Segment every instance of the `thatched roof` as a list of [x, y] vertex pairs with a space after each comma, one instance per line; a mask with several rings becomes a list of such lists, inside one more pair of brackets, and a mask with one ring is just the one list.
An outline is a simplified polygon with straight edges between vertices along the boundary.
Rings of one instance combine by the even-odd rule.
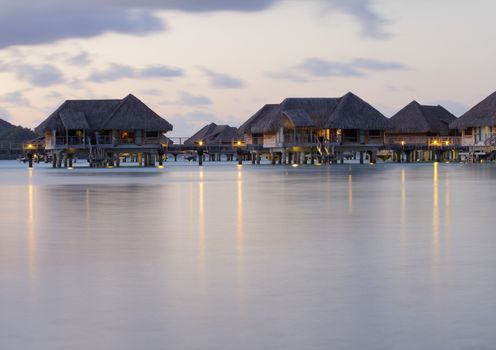
[[90, 128], [84, 113], [82, 111], [72, 110], [67, 109], [60, 112], [59, 115], [61, 121], [65, 129], [72, 130], [82, 129], [86, 130], [90, 129]]
[[191, 137], [184, 142], [185, 145], [193, 145], [199, 141], [203, 141], [207, 145], [229, 143], [235, 140], [238, 136], [238, 129], [234, 127], [227, 125], [218, 125], [214, 123], [205, 126], [196, 133]]
[[366, 102], [357, 96], [349, 92], [341, 98], [338, 105], [325, 124], [325, 128], [338, 129], [384, 130], [390, 129], [390, 122], [385, 116]]
[[460, 130], [471, 127], [486, 127], [484, 126], [495, 127], [496, 125], [496, 92], [494, 92], [456, 120], [450, 124], [450, 129], [456, 129]]
[[310, 127], [315, 127], [315, 123], [310, 117], [306, 111], [302, 109], [293, 109], [291, 110], [286, 110], [282, 111], [283, 115], [288, 118], [288, 119], [295, 128]]
[[285, 118], [290, 121], [294, 128], [305, 127], [344, 129], [385, 130], [391, 128], [388, 119], [366, 102], [351, 93], [349, 93], [340, 98], [288, 98], [278, 105], [266, 105], [242, 125], [239, 129], [241, 133], [253, 133], [274, 132], [284, 125]]
[[445, 136], [449, 135], [449, 124], [456, 120], [455, 116], [441, 106], [434, 106], [420, 105], [417, 101], [413, 101], [398, 112], [390, 120], [393, 128], [388, 133], [426, 133], [437, 134], [441, 136]]
[[96, 130], [110, 130], [114, 129], [123, 130], [140, 130], [166, 132], [172, 130], [172, 125], [158, 115], [137, 98], [131, 94], [121, 100], [114, 99], [100, 100], [67, 100], [34, 130], [38, 132], [43, 132], [51, 130], [74, 130], [81, 129], [93, 131]]
[[277, 115], [279, 108], [279, 104], [269, 104], [265, 105], [244, 123], [238, 128], [240, 133], [262, 133], [265, 127], [277, 121]]

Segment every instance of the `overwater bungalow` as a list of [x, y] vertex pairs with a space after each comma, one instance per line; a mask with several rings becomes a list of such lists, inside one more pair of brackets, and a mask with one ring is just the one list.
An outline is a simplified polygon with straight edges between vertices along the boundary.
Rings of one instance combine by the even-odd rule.
[[72, 159], [86, 157], [92, 166], [109, 166], [118, 165], [122, 155], [128, 155], [137, 159], [140, 165], [154, 166], [157, 159], [160, 164], [163, 158], [164, 150], [169, 141], [163, 134], [172, 130], [172, 125], [152, 110], [136, 97], [131, 94], [122, 99], [90, 100], [67, 100], [36, 128], [36, 132], [45, 135], [45, 151], [52, 157], [53, 167], [61, 167], [63, 160], [65, 166], [72, 166]]
[[436, 106], [422, 105], [415, 100], [402, 109], [391, 118], [391, 129], [387, 132], [386, 141], [389, 147], [395, 151], [395, 159], [400, 162], [403, 157], [408, 161], [425, 161], [438, 159], [440, 157], [447, 157], [449, 160], [457, 156], [452, 152], [460, 142], [459, 133], [455, 130], [450, 130], [449, 125], [456, 120], [456, 117], [440, 105]]
[[270, 152], [273, 160], [277, 156], [280, 162], [300, 163], [305, 162], [308, 154], [314, 162], [314, 152], [319, 157], [336, 160], [343, 159], [344, 152], [359, 152], [362, 160], [364, 151], [374, 158], [379, 148], [384, 146], [385, 131], [390, 128], [389, 120], [369, 104], [351, 92], [339, 98], [288, 98], [279, 104], [269, 104], [264, 106], [241, 126], [238, 130], [244, 135], [247, 146], [257, 153], [264, 152]]
[[480, 102], [459, 118], [450, 124], [450, 128], [455, 129], [460, 131], [462, 136], [461, 140], [462, 146], [473, 147], [486, 147], [490, 151], [494, 151], [496, 146], [496, 92], [495, 92]]
[[220, 161], [223, 153], [225, 154], [228, 160], [233, 160], [235, 147], [243, 145], [242, 138], [238, 133], [238, 129], [227, 125], [219, 125], [212, 123], [205, 126], [184, 142], [184, 146], [201, 147], [206, 151], [210, 157], [210, 160], [215, 161]]
[[192, 145], [214, 146], [225, 145], [232, 146], [233, 142], [238, 140], [237, 128], [226, 125], [219, 125], [212, 123], [205, 126], [184, 142], [185, 145]]

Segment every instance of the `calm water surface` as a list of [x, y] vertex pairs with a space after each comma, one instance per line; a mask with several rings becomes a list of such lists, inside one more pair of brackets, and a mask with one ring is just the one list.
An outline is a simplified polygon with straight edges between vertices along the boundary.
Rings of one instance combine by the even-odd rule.
[[179, 163], [162, 169], [95, 169], [58, 170], [40, 167], [30, 171], [15, 162], [1, 161], [0, 172], [0, 350], [117, 349], [431, 349], [496, 349], [496, 291], [495, 166], [485, 165], [432, 164], [359, 166], [304, 167], [209, 165], [203, 168]]

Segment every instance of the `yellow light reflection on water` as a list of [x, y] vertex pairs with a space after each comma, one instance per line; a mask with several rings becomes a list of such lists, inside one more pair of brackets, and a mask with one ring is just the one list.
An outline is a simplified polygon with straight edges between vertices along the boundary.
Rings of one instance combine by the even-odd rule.
[[199, 168], [198, 197], [199, 201], [198, 206], [198, 232], [199, 266], [201, 274], [205, 276], [205, 262], [206, 244], [205, 213], [204, 182], [204, 172], [203, 168]]
[[35, 283], [35, 279], [37, 264], [37, 245], [35, 213], [35, 188], [33, 182], [33, 169], [29, 168], [29, 182], [27, 188], [28, 203], [27, 218], [27, 239], [28, 255], [27, 253], [28, 261], [28, 267], [31, 285]]
[[242, 168], [238, 166], [237, 179], [237, 188], [236, 223], [236, 247], [237, 265], [238, 287], [238, 292], [240, 296], [243, 296], [245, 292], [244, 279], [244, 218], [243, 195], [243, 179]]
[[439, 199], [439, 163], [435, 162], [433, 165], [433, 197], [432, 220], [432, 242], [433, 256], [432, 267], [433, 271], [437, 271], [439, 263], [440, 247], [440, 238]]

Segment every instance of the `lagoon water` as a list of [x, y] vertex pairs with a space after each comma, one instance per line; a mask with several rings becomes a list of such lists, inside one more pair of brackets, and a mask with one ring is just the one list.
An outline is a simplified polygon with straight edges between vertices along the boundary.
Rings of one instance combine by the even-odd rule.
[[495, 166], [447, 164], [303, 166], [298, 168], [265, 165], [236, 167], [233, 163], [207, 164], [202, 168], [185, 163], [169, 164], [163, 169], [93, 169], [55, 170], [41, 165], [31, 171], [15, 162], [1, 161], [0, 172], [0, 350], [122, 349], [299, 349], [495, 349], [496, 285]]

